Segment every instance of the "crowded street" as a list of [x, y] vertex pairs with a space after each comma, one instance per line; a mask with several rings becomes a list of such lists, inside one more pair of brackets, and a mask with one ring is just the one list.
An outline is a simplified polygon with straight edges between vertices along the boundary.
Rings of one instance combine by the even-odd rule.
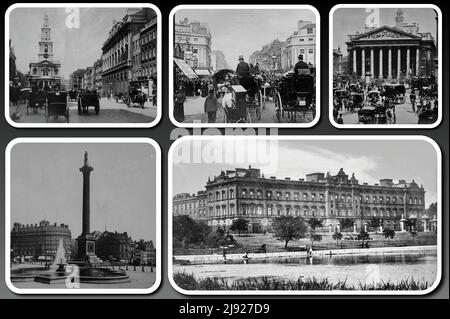
[[[98, 115], [96, 115], [93, 108], [89, 108], [88, 114], [78, 114], [78, 106], [76, 101], [71, 101], [67, 102], [69, 110], [69, 123], [150, 123], [157, 117], [157, 108], [153, 106], [151, 102], [146, 102], [143, 109], [136, 105], [132, 105], [129, 107], [125, 104], [121, 102], [116, 102], [114, 99], [100, 98], [100, 111]], [[35, 112], [30, 108], [27, 115], [26, 103], [22, 103], [17, 106], [10, 106], [10, 116], [13, 121], [19, 123], [45, 123], [46, 121], [44, 108], [38, 108], [37, 112]], [[63, 116], [59, 116], [57, 119], [49, 118], [49, 123], [63, 123], [67, 120]], [[18, 119], [14, 114], [21, 114]]]

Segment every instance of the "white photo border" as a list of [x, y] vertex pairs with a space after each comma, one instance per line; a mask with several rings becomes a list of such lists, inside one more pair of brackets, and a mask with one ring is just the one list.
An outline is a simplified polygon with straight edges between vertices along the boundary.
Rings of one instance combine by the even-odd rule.
[[[250, 127], [255, 128], [260, 127], [273, 128], [310, 128], [314, 126], [319, 122], [321, 115], [321, 106], [320, 102], [321, 98], [321, 62], [320, 58], [321, 54], [320, 47], [321, 32], [320, 31], [321, 25], [320, 18], [320, 14], [314, 6], [310, 5], [178, 5], [171, 10], [168, 21], [169, 25], [169, 60], [168, 58], [169, 67], [168, 71], [169, 75], [169, 99], [168, 103], [169, 107], [169, 117], [172, 123], [176, 126], [182, 128], [248, 128]], [[316, 32], [316, 58], [316, 77], [315, 81], [316, 87], [316, 116], [311, 122], [305, 123], [216, 123], [181, 123], [176, 120], [173, 115], [174, 107], [173, 99], [174, 91], [173, 84], [174, 76], [173, 72], [174, 26], [174, 20], [176, 12], [180, 10], [195, 10], [210, 9], [217, 9], [230, 10], [243, 9], [268, 10], [272, 9], [287, 10], [293, 9], [300, 10], [309, 10], [313, 12], [315, 16]]]
[[[442, 278], [442, 195], [441, 191], [442, 185], [442, 153], [438, 144], [432, 139], [428, 137], [420, 135], [400, 135], [396, 136], [392, 135], [379, 136], [373, 135], [344, 135], [340, 136], [332, 135], [295, 136], [291, 135], [279, 136], [205, 136], [185, 136], [178, 139], [172, 144], [169, 150], [168, 159], [168, 228], [167, 236], [168, 244], [168, 272], [169, 282], [176, 291], [184, 295], [201, 295], [205, 296], [210, 295], [403, 295], [425, 295], [430, 293], [438, 287]], [[334, 141], [346, 140], [381, 141], [405, 140], [412, 141], [424, 141], [432, 145], [436, 152], [437, 167], [436, 171], [437, 195], [437, 273], [435, 281], [430, 287], [425, 290], [410, 291], [356, 290], [317, 291], [319, 290], [289, 291], [259, 290], [242, 291], [224, 290], [186, 290], [179, 287], [175, 282], [173, 278], [173, 240], [172, 236], [173, 208], [173, 159], [174, 153], [179, 145], [185, 142], [218, 141], [224, 142], [245, 139], [243, 140], [257, 141], [283, 140], [288, 141], [321, 141], [325, 140]]]
[[[159, 287], [161, 283], [162, 260], [161, 227], [161, 150], [159, 144], [152, 139], [148, 138], [16, 138], [7, 145], [5, 153], [5, 281], [8, 288], [13, 292], [17, 294], [121, 294], [150, 294], [156, 291]], [[24, 289], [15, 287], [11, 280], [10, 276], [11, 272], [10, 267], [10, 244], [11, 240], [10, 236], [11, 206], [11, 151], [15, 145], [24, 143], [33, 144], [52, 143], [50, 144], [67, 143], [71, 143], [75, 144], [82, 143], [90, 144], [94, 143], [115, 144], [119, 143], [142, 144], [148, 144], [154, 148], [155, 152], [155, 170], [156, 174], [155, 183], [155, 206], [156, 222], [155, 227], [156, 241], [155, 245], [156, 251], [156, 278], [154, 284], [148, 288], [113, 288], [109, 289], [105, 288], [100, 289], [92, 288], [66, 289], [54, 288], [28, 288]]]
[[[5, 13], [5, 46], [4, 50], [5, 58], [5, 111], [4, 115], [6, 120], [12, 127], [19, 128], [150, 128], [156, 126], [160, 121], [162, 117], [162, 92], [163, 82], [162, 72], [162, 18], [160, 10], [156, 5], [149, 3], [17, 3], [8, 7]], [[14, 9], [21, 8], [137, 8], [150, 8], [155, 11], [157, 18], [157, 114], [155, 119], [148, 123], [57, 123], [22, 123], [13, 121], [10, 116], [9, 111], [9, 62], [10, 14]]]
[[[387, 129], [407, 129], [411, 128], [422, 129], [431, 129], [439, 126], [443, 118], [443, 97], [442, 92], [443, 86], [442, 63], [443, 59], [442, 40], [442, 13], [440, 8], [433, 4], [339, 4], [332, 7], [329, 13], [329, 104], [329, 122], [335, 127], [339, 129]], [[438, 32], [437, 36], [438, 48], [438, 55], [439, 59], [438, 64], [438, 118], [436, 122], [431, 124], [339, 124], [334, 121], [333, 114], [333, 39], [333, 25], [334, 21], [333, 19], [335, 11], [339, 9], [364, 9], [367, 8], [375, 8], [379, 9], [390, 8], [396, 8], [413, 9], [417, 8], [432, 9], [436, 11], [438, 15]]]

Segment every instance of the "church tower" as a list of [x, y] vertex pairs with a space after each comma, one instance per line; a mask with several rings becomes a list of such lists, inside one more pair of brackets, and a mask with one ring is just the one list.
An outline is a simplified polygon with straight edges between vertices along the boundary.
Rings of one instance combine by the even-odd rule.
[[49, 26], [49, 19], [47, 13], [44, 18], [44, 20], [43, 24], [41, 28], [41, 38], [39, 42], [39, 52], [38, 54], [39, 62], [41, 62], [45, 60], [49, 61], [53, 61], [53, 43], [51, 40], [51, 29]]
[[400, 30], [403, 30], [404, 25], [404, 21], [403, 10], [399, 8], [396, 13], [396, 19], [395, 17], [396, 23], [396, 28]]

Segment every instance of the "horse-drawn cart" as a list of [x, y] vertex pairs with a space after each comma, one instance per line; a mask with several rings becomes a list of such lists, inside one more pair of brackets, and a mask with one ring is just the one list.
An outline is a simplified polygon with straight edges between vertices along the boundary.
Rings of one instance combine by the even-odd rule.
[[64, 116], [67, 123], [69, 123], [69, 109], [67, 101], [67, 92], [63, 91], [53, 91], [47, 93], [47, 105], [45, 117], [48, 123], [50, 117], [53, 116], [54, 120], [57, 120], [59, 116]]
[[29, 108], [33, 109], [33, 112], [36, 113], [39, 108], [47, 106], [46, 105], [46, 100], [45, 93], [42, 91], [33, 91], [29, 93], [28, 101], [26, 109], [27, 111], [27, 116], [29, 113]]
[[89, 107], [94, 107], [95, 113], [97, 115], [99, 114], [100, 110], [100, 103], [99, 98], [96, 92], [94, 91], [88, 91], [80, 94], [78, 98], [78, 112], [81, 116], [82, 113], [88, 114]]

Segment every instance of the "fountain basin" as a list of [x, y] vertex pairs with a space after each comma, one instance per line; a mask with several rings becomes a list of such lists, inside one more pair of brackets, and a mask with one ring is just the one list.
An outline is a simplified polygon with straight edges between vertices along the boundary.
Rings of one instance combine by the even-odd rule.
[[130, 278], [124, 271], [101, 268], [89, 267], [78, 268], [78, 270], [71, 266], [67, 266], [64, 272], [47, 269], [43, 267], [23, 268], [11, 270], [11, 282], [38, 282], [48, 284], [59, 282], [65, 282], [67, 278], [74, 279], [77, 277], [80, 283], [89, 283], [93, 284], [97, 283], [106, 284], [110, 284], [130, 282]]

